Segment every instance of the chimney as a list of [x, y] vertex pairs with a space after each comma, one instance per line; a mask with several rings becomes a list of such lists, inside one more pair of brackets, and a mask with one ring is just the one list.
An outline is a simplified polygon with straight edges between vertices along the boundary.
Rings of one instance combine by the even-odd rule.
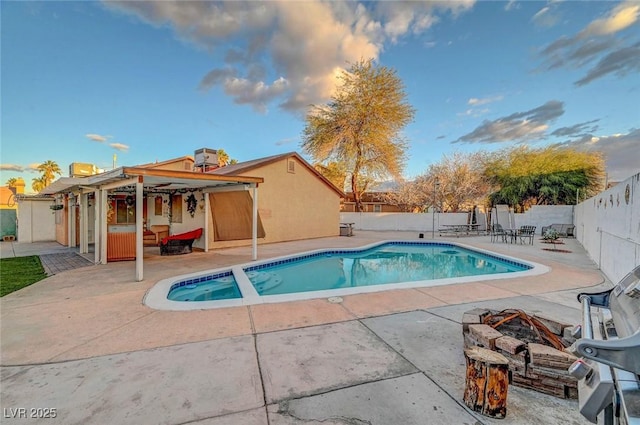
[[18, 194], [24, 194], [25, 183], [23, 179], [21, 178], [17, 178], [14, 186], [15, 188], [15, 193]]

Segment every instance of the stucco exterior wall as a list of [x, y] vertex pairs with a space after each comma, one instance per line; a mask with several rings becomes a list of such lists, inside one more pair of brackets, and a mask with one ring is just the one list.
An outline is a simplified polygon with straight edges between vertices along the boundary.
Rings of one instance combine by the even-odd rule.
[[52, 200], [33, 200], [25, 199], [18, 202], [18, 233], [17, 237], [18, 241], [27, 243], [48, 241], [52, 241], [56, 240], [56, 236], [55, 213], [48, 207], [52, 204]]
[[579, 204], [575, 211], [576, 236], [591, 257], [612, 282], [617, 282], [635, 267], [640, 265], [640, 173], [631, 177], [611, 188]]
[[[350, 223], [354, 223], [354, 228], [358, 230], [387, 231], [406, 231], [427, 232], [431, 231], [435, 228], [436, 233], [442, 225], [466, 224], [468, 219], [468, 213], [438, 213], [434, 214], [428, 213], [362, 213], [344, 212], [340, 214], [341, 218], [341, 222]], [[484, 220], [484, 215], [477, 220]]]
[[[241, 176], [259, 176], [264, 178], [264, 182], [258, 187], [258, 207], [260, 216], [265, 232], [265, 239], [259, 239], [259, 243], [269, 243], [339, 235], [340, 211], [340, 196], [293, 156], [241, 174]], [[244, 246], [250, 244], [252, 240], [236, 241], [214, 241], [210, 234], [210, 247], [217, 247]], [[288, 172], [288, 160], [295, 161], [295, 173]]]
[[573, 224], [574, 206], [572, 205], [555, 205], [551, 206], [537, 205], [531, 208], [524, 213], [518, 213], [514, 214], [516, 228], [525, 225], [531, 225], [536, 226], [536, 234], [541, 234], [542, 227], [551, 225], [552, 224]]

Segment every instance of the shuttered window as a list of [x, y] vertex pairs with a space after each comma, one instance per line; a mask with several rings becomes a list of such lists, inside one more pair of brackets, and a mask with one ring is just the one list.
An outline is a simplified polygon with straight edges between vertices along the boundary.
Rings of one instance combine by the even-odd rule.
[[[232, 192], [210, 193], [211, 212], [213, 221], [214, 237], [216, 241], [243, 240], [252, 238], [252, 221], [253, 201], [248, 191], [240, 191], [236, 192]], [[258, 216], [258, 238], [265, 238], [265, 233], [259, 214]]]

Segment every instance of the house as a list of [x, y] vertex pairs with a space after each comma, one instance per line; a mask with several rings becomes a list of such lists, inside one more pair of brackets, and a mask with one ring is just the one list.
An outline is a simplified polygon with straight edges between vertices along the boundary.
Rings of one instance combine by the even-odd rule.
[[[385, 196], [388, 192], [364, 192], [361, 197], [362, 212], [373, 212], [377, 213], [388, 212], [403, 212], [402, 209], [395, 205], [391, 205], [386, 201]], [[347, 192], [341, 202], [341, 212], [358, 212], [356, 210], [354, 197], [352, 192]]]
[[204, 160], [200, 149], [193, 158], [189, 156], [132, 167], [123, 167], [93, 176], [60, 178], [42, 191], [40, 195], [52, 195], [56, 204], [56, 240], [61, 244], [80, 247], [80, 253], [87, 253], [89, 244], [95, 242], [95, 262], [104, 264], [111, 261], [136, 259], [136, 280], [143, 280], [142, 248], [149, 235], [153, 245], [158, 240], [153, 231], [162, 228], [172, 235], [203, 228], [203, 236], [194, 242], [194, 248], [207, 251], [211, 248], [252, 245], [253, 258], [257, 260], [257, 244], [299, 239], [339, 235], [339, 203], [343, 193], [311, 167], [301, 156], [294, 152], [218, 168], [215, 150], [207, 149]]
[[[258, 210], [265, 234], [262, 242], [267, 243], [333, 236], [337, 236], [339, 232], [340, 216], [340, 199], [346, 195], [317, 171], [297, 153], [290, 152], [218, 168], [208, 173], [223, 176], [259, 176], [265, 179], [260, 186], [260, 196], [258, 202]], [[215, 206], [219, 200], [228, 195], [214, 194], [211, 202], [214, 207], [212, 213], [217, 223]], [[235, 246], [233, 242], [220, 239], [211, 242], [217, 247]]]

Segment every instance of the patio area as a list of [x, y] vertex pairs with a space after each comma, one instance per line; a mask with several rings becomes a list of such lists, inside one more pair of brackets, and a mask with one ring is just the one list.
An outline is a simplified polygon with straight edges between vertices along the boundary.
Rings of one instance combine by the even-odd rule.
[[[133, 282], [134, 262], [119, 262], [64, 271], [1, 299], [2, 408], [27, 407], [57, 408], [57, 416], [49, 423], [138, 423], [269, 424], [434, 423], [498, 423], [469, 411], [461, 402], [464, 383], [464, 361], [460, 323], [463, 312], [480, 305], [492, 309], [519, 308], [573, 323], [579, 322], [580, 311], [574, 295], [582, 288], [610, 285], [574, 239], [566, 239], [564, 248], [572, 253], [549, 252], [537, 239], [533, 245], [491, 243], [489, 236], [472, 236], [451, 241], [544, 264], [552, 271], [540, 276], [345, 296], [340, 304], [321, 299], [220, 309], [178, 312], [153, 310], [141, 304], [144, 293], [158, 281], [171, 276], [251, 261], [251, 246], [166, 257], [157, 256], [154, 248], [145, 248], [145, 281]], [[578, 404], [510, 386], [506, 423], [586, 423], [577, 412]], [[419, 238], [415, 232], [356, 232], [354, 236], [316, 239], [266, 245], [258, 248], [259, 260], [321, 248], [357, 247], [382, 240]]]

